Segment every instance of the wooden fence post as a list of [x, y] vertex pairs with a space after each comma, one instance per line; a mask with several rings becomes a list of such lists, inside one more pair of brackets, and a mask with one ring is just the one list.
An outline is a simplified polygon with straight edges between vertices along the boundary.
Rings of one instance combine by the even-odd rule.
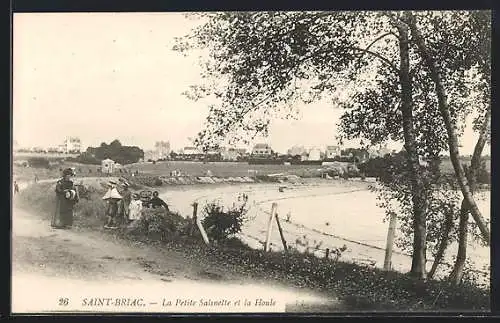
[[392, 257], [393, 245], [394, 241], [397, 218], [396, 214], [391, 214], [387, 238], [385, 257], [384, 264], [384, 270], [390, 270], [392, 266], [392, 260], [391, 262]]
[[203, 227], [199, 218], [197, 218], [196, 223], [201, 233], [203, 239], [207, 246], [210, 243], [207, 235], [206, 232]]
[[271, 233], [272, 229], [272, 226], [274, 215], [276, 212], [277, 207], [277, 203], [273, 202], [272, 205], [271, 211], [269, 215], [268, 225], [264, 251], [269, 251]]
[[284, 237], [284, 236], [280, 223], [278, 215], [278, 213], [275, 213], [275, 217], [277, 224], [281, 239], [284, 249], [285, 253], [286, 252], [288, 251], [286, 241]]
[[194, 232], [194, 228], [196, 224], [197, 220], [197, 214], [198, 204], [199, 203], [195, 202], [193, 204], [193, 213], [192, 224], [190, 230], [190, 236], [193, 236]]

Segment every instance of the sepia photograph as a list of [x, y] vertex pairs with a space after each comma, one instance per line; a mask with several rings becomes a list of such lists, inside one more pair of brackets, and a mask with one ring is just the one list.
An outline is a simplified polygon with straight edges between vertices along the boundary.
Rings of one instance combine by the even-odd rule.
[[11, 314], [124, 313], [490, 313], [491, 69], [492, 12], [487, 10], [419, 11], [389, 11], [50, 12], [15, 12], [12, 16], [12, 39]]

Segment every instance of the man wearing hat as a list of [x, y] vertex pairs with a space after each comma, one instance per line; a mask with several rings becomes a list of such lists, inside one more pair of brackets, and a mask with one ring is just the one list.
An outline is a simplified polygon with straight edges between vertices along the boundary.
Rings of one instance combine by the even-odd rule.
[[69, 168], [63, 170], [63, 177], [57, 181], [55, 190], [56, 194], [56, 210], [53, 217], [52, 221], [51, 226], [55, 228], [70, 228], [73, 223], [73, 218], [74, 206], [79, 200], [77, 190], [72, 180], [71, 182], [71, 177], [74, 176], [74, 172]]

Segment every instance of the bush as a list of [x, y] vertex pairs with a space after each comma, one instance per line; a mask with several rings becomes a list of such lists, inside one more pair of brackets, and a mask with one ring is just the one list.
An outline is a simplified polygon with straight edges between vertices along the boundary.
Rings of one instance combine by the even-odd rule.
[[216, 202], [207, 203], [204, 207], [202, 213], [205, 216], [201, 222], [206, 231], [208, 236], [211, 240], [219, 242], [228, 240], [227, 239], [231, 236], [240, 232], [243, 224], [246, 220], [247, 208], [246, 210], [247, 195], [240, 195], [239, 199], [240, 205], [231, 207], [226, 210]]
[[348, 172], [349, 177], [353, 178], [354, 177], [360, 177], [360, 170], [354, 165], [348, 165], [347, 170], [347, 174]]
[[187, 234], [188, 228], [191, 224], [189, 220], [184, 218], [177, 213], [169, 212], [162, 208], [147, 208], [142, 211], [142, 215], [139, 224], [140, 233], [146, 235], [151, 239], [165, 241], [178, 236]]

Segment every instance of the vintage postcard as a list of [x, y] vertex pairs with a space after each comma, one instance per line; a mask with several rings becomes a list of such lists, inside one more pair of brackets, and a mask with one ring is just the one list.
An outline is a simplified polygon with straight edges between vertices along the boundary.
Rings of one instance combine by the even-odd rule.
[[275, 313], [418, 312], [490, 312], [490, 143], [491, 11], [260, 11], [256, 12], [13, 13], [13, 39], [12, 314], [59, 313]]

